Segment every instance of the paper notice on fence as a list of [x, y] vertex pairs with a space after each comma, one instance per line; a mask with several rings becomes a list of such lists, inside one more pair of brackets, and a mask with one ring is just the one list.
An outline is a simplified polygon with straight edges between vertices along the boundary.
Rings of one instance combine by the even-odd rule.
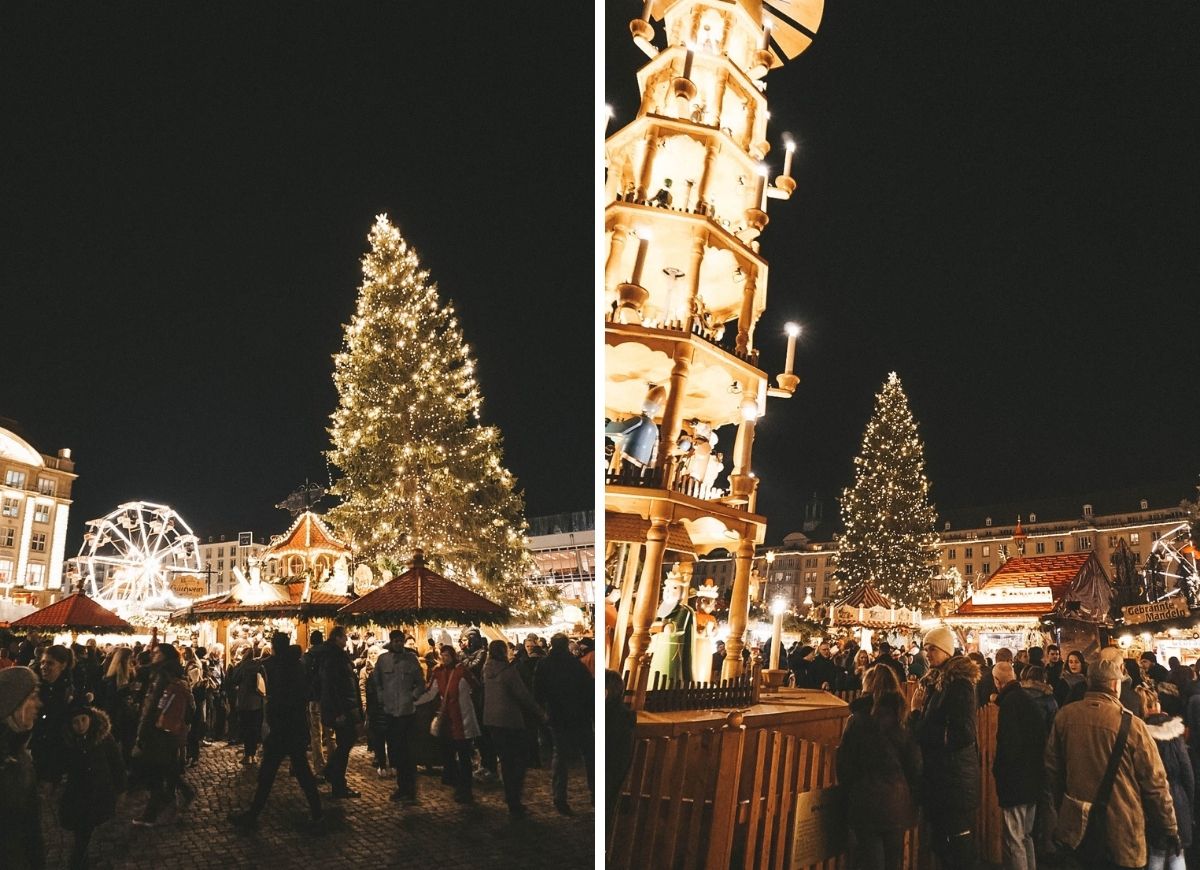
[[828, 788], [799, 793], [796, 800], [796, 817], [791, 865], [792, 870], [799, 870], [845, 852], [847, 845], [847, 832], [843, 798], [838, 788]]

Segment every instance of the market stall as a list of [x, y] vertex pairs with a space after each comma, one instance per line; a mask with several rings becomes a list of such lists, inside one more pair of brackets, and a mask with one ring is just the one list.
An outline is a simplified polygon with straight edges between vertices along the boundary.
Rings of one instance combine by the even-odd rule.
[[103, 641], [109, 636], [133, 634], [136, 630], [135, 626], [98, 604], [80, 591], [12, 622], [9, 629], [15, 632], [33, 632], [45, 634], [68, 635], [71, 643], [76, 642], [79, 635], [84, 633], [96, 635], [98, 642]]
[[883, 633], [886, 640], [894, 645], [907, 645], [920, 628], [921, 610], [911, 610], [905, 607], [896, 607], [893, 602], [877, 590], [871, 582], [866, 581], [841, 600], [829, 605], [828, 624], [832, 635], [853, 635], [861, 648], [869, 651], [873, 650], [873, 639], [878, 631]]

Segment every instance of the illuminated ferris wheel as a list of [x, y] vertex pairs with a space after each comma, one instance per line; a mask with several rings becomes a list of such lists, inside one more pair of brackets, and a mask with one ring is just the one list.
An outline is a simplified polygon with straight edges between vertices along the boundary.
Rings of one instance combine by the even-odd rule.
[[1197, 549], [1191, 523], [1183, 523], [1161, 536], [1154, 544], [1145, 565], [1144, 576], [1147, 601], [1156, 601], [1171, 595], [1180, 594], [1184, 596], [1190, 608], [1200, 607], [1200, 567], [1197, 563]]
[[172, 581], [177, 575], [202, 573], [203, 569], [197, 545], [198, 539], [179, 515], [168, 506], [139, 501], [122, 504], [103, 518], [90, 521], [77, 561], [91, 595], [101, 604], [124, 614], [169, 609], [188, 603], [172, 591]]

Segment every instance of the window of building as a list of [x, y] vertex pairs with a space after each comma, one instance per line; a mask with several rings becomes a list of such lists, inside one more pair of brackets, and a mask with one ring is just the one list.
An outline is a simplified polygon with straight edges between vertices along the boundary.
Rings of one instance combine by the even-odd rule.
[[14, 546], [15, 536], [15, 529], [11, 527], [0, 528], [0, 547], [5, 547], [10, 548]]
[[1036, 513], [1029, 513], [1029, 521], [1031, 524], [1037, 522], [1037, 517]]
[[13, 469], [7, 469], [5, 477], [5, 484], [10, 487], [18, 489], [24, 489], [27, 477], [26, 472]]
[[224, 559], [217, 560], [217, 571], [224, 571]]
[[1055, 540], [1055, 551], [1060, 553], [1065, 551], [1065, 542], [1062, 540]]
[[1121, 539], [1119, 535], [1109, 536], [1109, 544], [1110, 548], [1117, 548]]
[[1084, 551], [1092, 549], [1093, 540], [1091, 536], [1081, 536], [1078, 538], [1077, 549], [1080, 551]]
[[46, 535], [43, 533], [34, 533], [30, 539], [30, 550], [36, 552], [44, 552], [46, 548]]
[[987, 527], [991, 527], [993, 522], [991, 517], [990, 516], [985, 519], [985, 526]]
[[6, 559], [0, 559], [0, 584], [8, 585], [14, 583], [13, 570], [13, 561]]
[[990, 574], [990, 563], [983, 563], [981, 567], [981, 573], [985, 575]]
[[1140, 510], [1148, 510], [1148, 500], [1144, 499], [1140, 499]]
[[49, 522], [51, 509], [50, 505], [42, 504], [35, 505], [34, 522], [45, 523]]
[[[990, 545], [984, 545], [982, 548], [982, 556], [986, 557], [990, 555]], [[984, 570], [986, 571], [986, 567]]]
[[965, 566], [964, 571], [965, 575], [969, 576], [973, 574], [974, 572], [972, 564], [968, 563]]
[[1136, 563], [1140, 564], [1141, 560], [1140, 556], [1140, 552], [1136, 551], [1132, 551], [1132, 555], [1135, 562]]
[[1090, 504], [1083, 504], [1083, 516], [1086, 518], [1091, 518], [1093, 515], [1093, 506]]
[[7, 517], [17, 517], [19, 513], [19, 508], [20, 504], [18, 499], [5, 497], [0, 508], [0, 515]]
[[1151, 535], [1152, 537], [1152, 541], [1157, 541], [1160, 537], [1160, 532], [1156, 531], [1152, 531]]
[[1045, 541], [1039, 541], [1035, 543], [1035, 553], [1040, 555], [1045, 553]]
[[27, 567], [27, 571], [25, 581], [25, 585], [30, 588], [39, 589], [43, 587], [45, 576], [45, 566], [37, 563], [30, 563]]
[[1132, 545], [1138, 545], [1140, 542], [1140, 533], [1136, 532], [1131, 532], [1129, 536], [1129, 543]]
[[968, 559], [973, 558], [973, 547], [965, 547], [964, 550], [964, 556]]
[[956, 558], [956, 549], [952, 548], [947, 550], [947, 559], [952, 560]]
[[56, 482], [54, 479], [45, 477], [38, 477], [37, 488], [39, 493], [44, 495], [53, 496], [56, 494]]
[[236, 545], [231, 545], [229, 548], [229, 555], [232, 557], [236, 556], [237, 552], [237, 548]]

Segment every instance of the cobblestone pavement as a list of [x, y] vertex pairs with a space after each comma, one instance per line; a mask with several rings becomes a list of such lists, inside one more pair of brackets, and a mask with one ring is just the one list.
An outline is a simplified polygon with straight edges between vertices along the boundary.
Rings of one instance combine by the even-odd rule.
[[[226, 821], [229, 811], [249, 805], [259, 768], [241, 766], [239, 749], [220, 743], [204, 748], [200, 762], [186, 777], [199, 794], [189, 811], [179, 811], [174, 821], [154, 828], [132, 827], [131, 820], [144, 805], [145, 791], [121, 799], [116, 818], [95, 831], [90, 850], [92, 870], [192, 868], [390, 868], [428, 866], [440, 868], [559, 867], [594, 867], [594, 818], [581, 762], [571, 768], [569, 801], [578, 815], [564, 818], [553, 809], [549, 767], [529, 770], [525, 792], [528, 817], [517, 822], [509, 820], [500, 784], [475, 784], [475, 805], [458, 805], [438, 775], [418, 774], [419, 806], [407, 807], [389, 801], [396, 779], [378, 777], [364, 745], [356, 746], [351, 757], [347, 784], [363, 793], [359, 799], [323, 800], [326, 816], [323, 831], [314, 832], [307, 820], [307, 805], [285, 759], [258, 827], [243, 833]], [[65, 867], [73, 836], [58, 826], [52, 800], [46, 802], [44, 814], [48, 868]], [[321, 785], [323, 799], [329, 786]]]

